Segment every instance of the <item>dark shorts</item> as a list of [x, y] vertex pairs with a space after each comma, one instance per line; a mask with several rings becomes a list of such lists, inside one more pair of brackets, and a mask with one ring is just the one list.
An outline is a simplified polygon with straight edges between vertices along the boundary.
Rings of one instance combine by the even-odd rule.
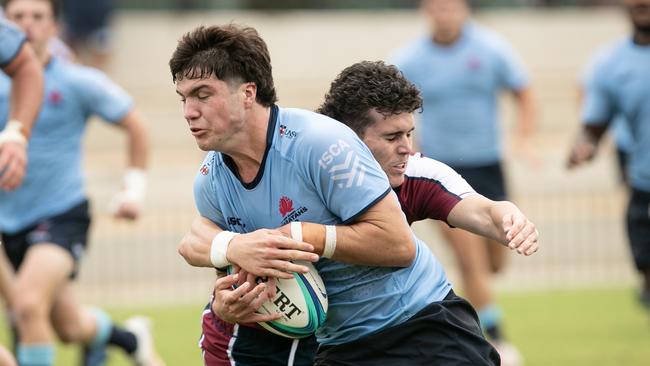
[[492, 200], [498, 201], [507, 200], [507, 191], [501, 162], [490, 165], [475, 167], [451, 167], [459, 174], [472, 186], [476, 192]]
[[199, 342], [205, 366], [229, 366], [233, 365], [242, 366], [284, 366], [288, 365], [301, 366], [313, 366], [317, 345], [315, 336], [295, 340], [279, 336], [269, 332], [258, 326], [235, 325], [224, 321], [217, 317], [211, 310], [209, 303], [202, 313], [202, 334]]
[[476, 312], [468, 302], [451, 291], [443, 301], [430, 304], [407, 321], [356, 341], [336, 346], [321, 346], [318, 351], [315, 366], [405, 366], [427, 366], [442, 365], [446, 366], [463, 365], [471, 366], [490, 365], [501, 365], [498, 353], [484, 337], [481, 330]]
[[629, 241], [636, 268], [641, 271], [650, 269], [650, 192], [641, 191], [636, 189], [632, 189], [627, 212], [626, 222]]
[[3, 247], [14, 269], [18, 270], [25, 257], [27, 252], [31, 246], [46, 243], [56, 244], [69, 252], [74, 260], [74, 269], [70, 276], [71, 278], [75, 278], [77, 274], [79, 261], [87, 245], [87, 236], [90, 225], [89, 204], [87, 200], [84, 201], [61, 214], [42, 220], [27, 228], [12, 235], [2, 234]]
[[106, 47], [110, 40], [110, 31], [109, 31], [111, 19], [115, 6], [115, 0], [67, 0], [63, 2], [63, 19], [65, 39], [69, 42], [90, 42], [99, 47]]
[[626, 183], [627, 185], [628, 180], [627, 171], [629, 159], [629, 153], [617, 148], [616, 151], [617, 162], [619, 174], [620, 179], [622, 183]]

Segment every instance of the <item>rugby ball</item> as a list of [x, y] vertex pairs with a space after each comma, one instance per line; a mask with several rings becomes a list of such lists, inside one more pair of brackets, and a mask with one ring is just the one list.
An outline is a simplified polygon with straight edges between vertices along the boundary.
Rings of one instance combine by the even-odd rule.
[[[311, 335], [325, 322], [328, 305], [328, 300], [324, 284], [317, 270], [311, 262], [297, 261], [295, 263], [309, 267], [309, 272], [303, 274], [294, 272], [294, 278], [288, 279], [276, 278], [276, 296], [262, 304], [258, 312], [262, 314], [281, 313], [282, 317], [277, 320], [257, 323], [271, 332], [287, 338], [303, 338]], [[291, 228], [292, 238], [302, 241], [302, 235], [300, 223], [292, 223]], [[265, 282], [267, 278], [257, 277], [256, 283]]]

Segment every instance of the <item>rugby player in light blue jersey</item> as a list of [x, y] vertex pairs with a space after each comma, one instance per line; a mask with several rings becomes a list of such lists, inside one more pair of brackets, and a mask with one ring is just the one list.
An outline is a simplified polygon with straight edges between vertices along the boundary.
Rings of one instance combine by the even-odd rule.
[[[152, 365], [153, 351], [147, 326], [141, 318], [131, 319], [125, 329], [113, 325], [108, 315], [99, 310], [82, 309], [76, 300], [71, 281], [76, 274], [79, 260], [85, 249], [90, 219], [81, 166], [82, 154], [82, 139], [88, 119], [97, 115], [123, 129], [129, 137], [129, 169], [123, 189], [115, 200], [115, 213], [117, 217], [134, 218], [138, 215], [145, 187], [144, 172], [148, 147], [146, 128], [130, 97], [99, 71], [66, 62], [50, 56], [47, 44], [56, 31], [57, 2], [53, 0], [10, 0], [3, 3], [6, 16], [25, 32], [45, 72], [45, 96], [41, 112], [33, 129], [28, 151], [29, 164], [22, 184], [13, 192], [0, 192], [0, 230], [4, 249], [16, 272], [12, 309], [15, 314], [19, 338], [17, 358], [20, 365], [54, 365], [54, 332], [61, 340], [87, 345], [85, 365], [101, 365], [106, 344], [118, 345], [142, 364]], [[2, 75], [0, 81], [0, 121], [4, 121], [9, 109], [7, 102], [11, 87], [9, 79]]]
[[[268, 54], [263, 42], [253, 29], [234, 26], [197, 28], [182, 38], [170, 62], [171, 69], [190, 129], [202, 149], [212, 149], [201, 166], [195, 182], [195, 197], [200, 214], [220, 227], [207, 238], [191, 231], [181, 244], [180, 252], [191, 265], [221, 268], [231, 262], [252, 273], [286, 277], [286, 271], [303, 270], [285, 259], [316, 259], [299, 251], [283, 250], [301, 248], [272, 228], [281, 227], [283, 233], [289, 221], [302, 221], [305, 242], [314, 244], [315, 252], [324, 254], [317, 266], [328, 290], [329, 305], [327, 322], [317, 333], [322, 352], [317, 363], [329, 364], [341, 352], [354, 355], [355, 344], [378, 332], [396, 335], [371, 357], [362, 357], [356, 364], [432, 364], [448, 359], [442, 356], [448, 345], [467, 351], [462, 357], [466, 364], [498, 364], [498, 356], [481, 335], [477, 322], [471, 327], [471, 311], [457, 316], [469, 321], [466, 325], [441, 320], [439, 328], [431, 325], [437, 311], [451, 315], [444, 302], [455, 297], [440, 265], [423, 243], [416, 239], [414, 258], [404, 254], [403, 243], [411, 244], [411, 233], [402, 233], [404, 221], [390, 194], [390, 184], [367, 148], [352, 131], [336, 121], [308, 111], [276, 107]], [[205, 363], [210, 366], [263, 364], [272, 365], [312, 365], [316, 345], [313, 339], [291, 340], [274, 335], [253, 324], [231, 324], [228, 319], [220, 319], [209, 306], [204, 314], [202, 346]], [[244, 295], [254, 306], [265, 299], [264, 285], [243, 284], [231, 293], [234, 299]], [[335, 225], [337, 245], [333, 255], [324, 253], [325, 231], [322, 224]], [[435, 342], [438, 334], [452, 328], [462, 328], [463, 342]], [[278, 315], [249, 314], [248, 321], [264, 321]], [[427, 339], [440, 347], [417, 347], [420, 339]], [[205, 220], [200, 219], [192, 228], [203, 234]], [[222, 280], [216, 291], [226, 290], [231, 283]], [[407, 164], [403, 161], [400, 167], [402, 174]]]
[[650, 0], [623, 0], [624, 7], [628, 14], [633, 27], [633, 34], [609, 46], [605, 52], [600, 52], [594, 64], [592, 75], [585, 87], [582, 111], [582, 132], [572, 147], [569, 157], [569, 167], [573, 167], [592, 159], [602, 136], [615, 117], [621, 116], [627, 124], [632, 137], [632, 143], [627, 171], [631, 194], [627, 212], [627, 232], [635, 264], [642, 277], [640, 300], [646, 307], [650, 309], [650, 66]]
[[43, 93], [43, 71], [31, 47], [26, 43], [25, 35], [16, 27], [0, 16], [0, 69], [13, 80], [12, 86], [10, 108], [8, 119], [0, 119], [2, 126], [0, 130], [0, 190], [13, 190], [20, 184], [24, 176], [27, 159], [26, 145], [34, 121], [38, 113]]
[[[519, 132], [515, 140], [521, 155], [531, 157], [530, 142], [534, 120], [534, 107], [527, 74], [522, 64], [510, 46], [497, 34], [470, 21], [468, 5], [465, 0], [423, 0], [422, 9], [432, 30], [399, 50], [392, 60], [421, 91], [424, 104], [418, 123], [417, 146], [424, 155], [447, 164], [464, 177], [477, 192], [493, 200], [505, 200], [507, 196], [502, 166], [503, 153], [501, 123], [499, 113], [499, 96], [502, 91], [509, 91], [514, 95], [519, 114]], [[521, 355], [503, 336], [501, 310], [495, 302], [490, 282], [493, 273], [500, 271], [505, 266], [505, 249], [500, 243], [440, 224], [440, 229], [455, 253], [463, 283], [464, 293], [477, 310], [485, 332], [501, 353], [503, 364], [508, 366], [521, 364]]]

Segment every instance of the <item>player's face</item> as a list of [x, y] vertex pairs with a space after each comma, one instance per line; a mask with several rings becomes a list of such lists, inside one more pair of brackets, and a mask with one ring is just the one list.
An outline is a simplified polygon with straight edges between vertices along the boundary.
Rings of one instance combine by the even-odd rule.
[[414, 118], [412, 113], [404, 113], [385, 117], [379, 113], [371, 110], [370, 115], [374, 122], [373, 124], [366, 128], [362, 139], [370, 149], [375, 158], [389, 178], [390, 183], [393, 188], [400, 186], [403, 182], [409, 155], [412, 153], [412, 140], [411, 135], [414, 129]]
[[459, 33], [466, 19], [468, 11], [467, 6], [463, 0], [423, 0], [422, 7], [425, 14], [431, 23], [431, 25], [437, 32], [448, 33]]
[[247, 84], [233, 85], [212, 77], [199, 79], [185, 78], [176, 82], [176, 92], [180, 95], [183, 108], [183, 114], [196, 141], [199, 148], [205, 151], [226, 151], [230, 138], [241, 130], [245, 116], [244, 100], [242, 89]]
[[56, 34], [56, 24], [50, 2], [41, 0], [12, 0], [6, 5], [5, 14], [7, 18], [17, 24], [25, 33], [29, 41], [36, 50], [45, 50], [48, 42], [51, 37]]
[[624, 0], [624, 5], [630, 17], [630, 18], [636, 29], [642, 30], [646, 32], [650, 32], [650, 0]]

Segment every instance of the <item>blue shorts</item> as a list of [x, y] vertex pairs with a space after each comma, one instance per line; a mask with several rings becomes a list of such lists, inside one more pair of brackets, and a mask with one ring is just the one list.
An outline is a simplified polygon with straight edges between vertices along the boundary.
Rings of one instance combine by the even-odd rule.
[[630, 245], [633, 257], [636, 267], [639, 271], [644, 271], [650, 269], [650, 192], [640, 191], [642, 190], [632, 189], [626, 217], [627, 230]]
[[46, 243], [58, 245], [70, 253], [74, 261], [74, 268], [69, 278], [75, 278], [78, 271], [78, 263], [86, 248], [88, 232], [91, 222], [89, 214], [89, 202], [85, 200], [79, 204], [62, 213], [49, 218], [46, 218], [23, 230], [11, 235], [6, 234], [2, 234], [2, 245], [13, 267], [17, 271], [22, 263], [27, 252], [31, 246]]

